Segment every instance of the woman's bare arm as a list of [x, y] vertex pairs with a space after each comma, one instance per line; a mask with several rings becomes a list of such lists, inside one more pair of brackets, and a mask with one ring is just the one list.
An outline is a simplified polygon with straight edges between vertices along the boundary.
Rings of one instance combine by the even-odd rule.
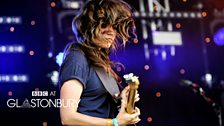
[[[94, 117], [83, 114], [77, 112], [78, 103], [80, 99], [81, 94], [83, 90], [83, 87], [81, 83], [77, 80], [68, 80], [70, 81], [66, 81], [63, 85], [60, 92], [60, 96], [61, 100], [65, 102], [65, 103], [69, 103], [68, 101], [70, 100], [70, 104], [67, 104], [63, 106], [60, 108], [61, 120], [62, 125], [82, 126], [106, 126], [108, 120], [106, 119]], [[111, 122], [111, 126], [112, 126], [112, 120]]]
[[[81, 93], [82, 95], [83, 88], [82, 84], [77, 80], [68, 80], [70, 81], [66, 81], [61, 88], [61, 100], [65, 102], [71, 100], [76, 102], [71, 102], [71, 104], [69, 106], [68, 104], [63, 106], [60, 108], [61, 120], [62, 125], [81, 126], [107, 126], [108, 120], [108, 119], [94, 117], [79, 113], [80, 112], [77, 112], [78, 103], [80, 99]], [[123, 94], [122, 96], [123, 100], [121, 105], [121, 109], [116, 118], [117, 118], [119, 126], [125, 126], [129, 124], [133, 124], [138, 122], [141, 120], [137, 117], [140, 115], [140, 111], [137, 107], [136, 109], [136, 112], [132, 114], [128, 114], [125, 110], [127, 102], [127, 97], [128, 96], [124, 95], [128, 93], [128, 87], [126, 87], [122, 92], [121, 94]], [[110, 120], [110, 125], [113, 126], [113, 123], [111, 119]]]

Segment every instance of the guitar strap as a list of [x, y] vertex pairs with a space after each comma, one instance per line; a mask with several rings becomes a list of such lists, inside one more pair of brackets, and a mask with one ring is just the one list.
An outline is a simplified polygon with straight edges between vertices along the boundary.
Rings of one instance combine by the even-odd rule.
[[120, 94], [120, 91], [117, 83], [115, 79], [102, 68], [96, 67], [94, 67], [97, 74], [104, 86], [107, 91], [108, 91], [115, 101], [117, 104], [116, 95], [114, 94]]

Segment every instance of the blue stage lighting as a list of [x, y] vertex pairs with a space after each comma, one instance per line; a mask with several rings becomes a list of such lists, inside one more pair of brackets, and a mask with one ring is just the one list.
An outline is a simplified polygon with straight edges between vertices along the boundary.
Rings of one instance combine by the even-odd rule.
[[0, 74], [0, 83], [11, 83], [12, 82], [17, 83], [21, 82], [19, 83], [23, 82], [24, 84], [25, 82], [29, 82], [29, 78], [28, 75], [24, 75], [18, 74], [12, 75]]
[[25, 48], [24, 45], [0, 45], [0, 53], [24, 53], [25, 52]]
[[8, 16], [0, 16], [0, 24], [22, 24], [22, 17], [18, 16], [14, 17], [16, 16], [10, 16], [12, 17]]
[[63, 59], [64, 53], [60, 52], [56, 57], [56, 62], [60, 67], [63, 61]]
[[216, 44], [216, 45], [220, 46], [224, 45], [224, 27], [222, 28], [218, 30], [217, 29], [217, 33], [216, 31], [215, 34], [214, 33], [213, 39]]

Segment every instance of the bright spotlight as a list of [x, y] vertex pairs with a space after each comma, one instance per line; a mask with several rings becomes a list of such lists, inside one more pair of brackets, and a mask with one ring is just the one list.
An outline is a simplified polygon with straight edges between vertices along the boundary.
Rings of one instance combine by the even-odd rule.
[[80, 9], [80, 8], [83, 3], [83, 1], [75, 0], [61, 0], [62, 2], [63, 7], [69, 9]]
[[60, 67], [63, 61], [64, 53], [60, 52], [56, 57], [56, 62]]
[[55, 70], [47, 74], [47, 76], [51, 81], [51, 83], [55, 86], [57, 86], [59, 79], [58, 81], [59, 73], [57, 70]]
[[13, 75], [0, 74], [0, 82], [3, 83], [13, 83], [11, 82], [16, 83], [24, 83], [29, 82], [29, 78], [28, 75], [21, 75], [17, 74]]
[[220, 28], [222, 29], [217, 30], [214, 34], [213, 39], [216, 44], [216, 45], [220, 46], [224, 45], [224, 27]]

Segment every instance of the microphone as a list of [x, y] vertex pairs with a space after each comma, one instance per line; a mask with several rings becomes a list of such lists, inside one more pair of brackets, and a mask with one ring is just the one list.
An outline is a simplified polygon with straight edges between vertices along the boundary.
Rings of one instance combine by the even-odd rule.
[[191, 82], [193, 81], [187, 80], [181, 80], [180, 83], [180, 85], [184, 86], [188, 86], [194, 88], [198, 88], [199, 87], [198, 84]]
[[193, 81], [188, 80], [184, 80], [184, 79], [180, 81], [180, 85], [185, 86], [191, 87], [195, 93], [199, 93], [197, 92], [201, 93], [199, 94], [203, 96], [205, 93], [203, 89], [197, 84], [192, 82]]
[[187, 80], [181, 80], [180, 83], [180, 85], [185, 86], [191, 87], [195, 93], [196, 93], [200, 92], [199, 93], [203, 98], [206, 102], [212, 106], [215, 112], [218, 116], [221, 121], [221, 116], [220, 118], [221, 112], [221, 106], [215, 102], [209, 97], [207, 97], [204, 90], [197, 84], [192, 82], [193, 81]]

